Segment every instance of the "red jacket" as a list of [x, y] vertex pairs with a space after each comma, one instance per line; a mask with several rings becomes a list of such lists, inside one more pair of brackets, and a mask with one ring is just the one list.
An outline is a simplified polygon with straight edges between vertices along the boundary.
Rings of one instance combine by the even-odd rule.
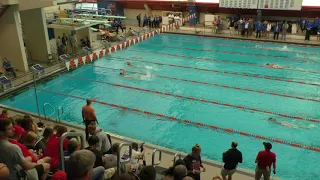
[[[47, 143], [46, 149], [43, 155], [51, 158], [51, 167], [52, 169], [56, 169], [58, 167], [60, 159], [59, 148], [59, 146], [60, 136], [58, 136], [54, 134], [49, 139]], [[67, 149], [67, 145], [69, 141], [66, 137], [63, 142], [63, 150], [66, 151]]]

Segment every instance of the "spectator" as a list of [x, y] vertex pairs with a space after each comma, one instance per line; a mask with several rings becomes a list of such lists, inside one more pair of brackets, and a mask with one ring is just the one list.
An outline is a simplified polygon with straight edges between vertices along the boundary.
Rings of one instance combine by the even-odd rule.
[[51, 178], [51, 180], [67, 180], [67, 175], [64, 171], [58, 170], [60, 171], [55, 172]]
[[256, 158], [255, 163], [257, 163], [257, 165], [255, 173], [255, 180], [260, 180], [263, 174], [264, 180], [268, 180], [270, 179], [271, 169], [271, 165], [273, 165], [273, 173], [276, 174], [276, 154], [272, 152], [271, 153], [272, 145], [272, 144], [268, 142], [263, 142], [263, 143], [265, 150], [259, 152]]
[[[29, 151], [33, 151], [35, 153], [34, 156], [36, 157], [38, 164], [40, 160], [40, 162], [43, 162], [50, 163], [51, 159], [52, 158], [47, 157], [43, 157], [43, 155], [44, 149], [37, 149], [36, 147], [39, 141], [38, 135], [37, 134], [33, 132], [29, 132], [25, 137], [24, 139], [24, 143], [26, 147], [27, 147]], [[40, 159], [41, 158], [43, 159]]]
[[118, 143], [114, 143], [112, 146], [112, 152], [114, 153], [110, 154], [107, 154], [103, 157], [105, 157], [104, 161], [104, 165], [105, 169], [114, 168], [112, 167], [117, 167], [117, 157], [118, 149], [120, 144]]
[[0, 119], [8, 119], [9, 118], [8, 115], [8, 110], [2, 110], [2, 114], [0, 114]]
[[112, 142], [110, 134], [107, 134], [108, 139], [111, 146], [111, 148], [110, 148], [108, 152], [107, 150], [107, 154], [112, 154]]
[[28, 116], [24, 116], [21, 120], [20, 118], [17, 123], [27, 132], [31, 131], [36, 132], [36, 129], [34, 124], [32, 118]]
[[92, 101], [88, 99], [87, 98], [86, 103], [87, 103], [85, 107], [84, 105], [82, 108], [82, 115], [83, 121], [85, 125], [85, 130], [86, 140], [88, 140], [89, 136], [88, 127], [91, 122], [94, 121], [94, 122], [97, 121], [97, 117], [96, 116], [95, 111], [91, 104], [92, 104]]
[[192, 177], [188, 176], [187, 176], [182, 179], [184, 180], [194, 180]]
[[[80, 137], [78, 136], [71, 136], [66, 138], [70, 139], [68, 140], [73, 140], [77, 142], [79, 146], [80, 144]], [[69, 131], [71, 132], [76, 132], [76, 131], [72, 129], [72, 130]]]
[[174, 168], [179, 165], [184, 165], [185, 167], [185, 163], [184, 160], [180, 159], [179, 159], [175, 162], [174, 166], [173, 166], [169, 168], [161, 174], [165, 175], [164, 176], [162, 180], [173, 180], [174, 174]]
[[[47, 143], [49, 139], [53, 134], [53, 129], [49, 127], [45, 128], [45, 129], [42, 136], [44, 137], [41, 139], [41, 140], [44, 145], [47, 146]], [[46, 149], [42, 150], [45, 151], [45, 150]]]
[[307, 21], [306, 26], [305, 24], [306, 30], [305, 41], [308, 40], [309, 42], [311, 33], [312, 23], [309, 21]]
[[67, 54], [67, 48], [68, 42], [68, 38], [67, 38], [65, 33], [63, 33], [63, 36], [61, 41], [62, 43], [62, 48], [63, 52], [62, 50], [63, 54]]
[[244, 32], [243, 36], [246, 34], [248, 38], [249, 34], [250, 22], [248, 18], [244, 23]]
[[67, 158], [73, 154], [71, 153], [73, 153], [78, 149], [78, 145], [77, 141], [71, 140], [70, 140], [67, 145], [67, 151], [65, 151], [64, 155], [66, 156], [64, 157], [68, 157]]
[[141, 14], [142, 13], [138, 14], [137, 18], [136, 16], [138, 23], [139, 28], [141, 24]]
[[282, 25], [281, 36], [281, 40], [284, 40], [285, 42], [286, 38], [286, 37], [289, 26], [287, 23], [287, 21], [284, 21], [286, 22]]
[[[44, 153], [44, 156], [48, 156], [51, 157], [51, 167], [52, 169], [56, 169], [58, 167], [60, 159], [59, 143], [61, 135], [66, 132], [67, 132], [67, 128], [64, 126], [59, 126], [57, 130], [57, 133], [51, 136], [48, 141], [46, 149]], [[69, 141], [66, 137], [63, 141], [63, 150], [66, 151], [67, 151], [67, 146]]]
[[57, 132], [57, 130], [60, 125], [55, 125], [53, 128], [53, 134], [56, 134]]
[[280, 27], [279, 23], [277, 22], [274, 27], [274, 40], [278, 40], [279, 37]]
[[267, 38], [268, 40], [270, 36], [271, 27], [272, 27], [270, 22], [268, 22], [267, 27], [267, 36], [266, 34]]
[[319, 42], [320, 38], [320, 26], [318, 26], [317, 31], [317, 39]]
[[211, 180], [223, 180], [220, 176], [217, 176], [213, 177], [213, 179]]
[[227, 176], [228, 176], [228, 180], [232, 180], [232, 175], [235, 173], [238, 163], [242, 163], [242, 154], [237, 148], [238, 143], [235, 141], [234, 140], [231, 144], [231, 149], [223, 153], [223, 162], [225, 163], [221, 171], [221, 175], [223, 179], [223, 180], [227, 180]]
[[[14, 134], [14, 129], [11, 122], [8, 120], [1, 120], [0, 123], [0, 162], [5, 163], [7, 166], [9, 170], [10, 174], [8, 179], [11, 180], [16, 180], [21, 178], [18, 175], [18, 171], [19, 173], [21, 169], [28, 172], [26, 174], [28, 179], [40, 179], [45, 180], [47, 177], [48, 173], [50, 169], [50, 165], [46, 163], [40, 164], [33, 163], [23, 157], [22, 153], [20, 149], [17, 145], [11, 144], [8, 140], [8, 138], [13, 136]], [[19, 165], [21, 166], [16, 166]]]
[[95, 154], [96, 158], [95, 164], [94, 167], [103, 166], [104, 166], [103, 161], [104, 163], [104, 158], [102, 153], [98, 150], [97, 151], [97, 147], [99, 144], [99, 138], [97, 136], [93, 135], [89, 137], [88, 141], [89, 147], [86, 148], [86, 149], [91, 151]]
[[14, 69], [11, 64], [11, 62], [7, 60], [7, 58], [2, 59], [4, 60], [3, 65], [4, 69], [8, 72], [10, 72], [14, 75], [15, 79], [17, 77], [16, 74], [16, 73]]
[[156, 180], [156, 171], [154, 167], [152, 166], [145, 166], [140, 172], [138, 176], [140, 179], [141, 180]]
[[237, 21], [238, 31], [238, 35], [242, 34], [240, 35], [242, 35], [243, 27], [243, 20], [241, 19], [239, 19], [238, 23]]
[[186, 165], [188, 171], [188, 175], [194, 178], [194, 180], [200, 180], [200, 176], [201, 170], [200, 168], [202, 168], [202, 172], [205, 172], [206, 170], [203, 165], [202, 163], [200, 153], [201, 155], [201, 149], [199, 145], [197, 143], [192, 149], [192, 153], [187, 155], [184, 159], [184, 161]]
[[8, 167], [4, 164], [2, 163], [0, 163], [0, 179], [8, 179], [10, 174]]
[[233, 36], [234, 34], [234, 33], [235, 27], [234, 29], [235, 24], [234, 20], [231, 20], [229, 26], [230, 36]]
[[174, 170], [174, 180], [182, 180], [187, 174], [187, 170], [185, 166], [183, 165], [179, 165], [175, 167]]
[[75, 152], [70, 156], [70, 157], [67, 163], [67, 179], [70, 180], [85, 180], [89, 179], [94, 180], [103, 180], [104, 178], [104, 168], [102, 167], [93, 168], [95, 163], [95, 158], [96, 160], [94, 153], [88, 150], [80, 150]]
[[147, 17], [145, 13], [143, 20], [143, 26], [144, 28], [147, 24]]
[[261, 32], [263, 27], [260, 21], [258, 21], [256, 25], [256, 38], [261, 38]]
[[[21, 151], [23, 156], [26, 158], [31, 159], [32, 162], [35, 163], [41, 164], [42, 163], [50, 163], [50, 160], [52, 160], [48, 157], [44, 157], [43, 159], [39, 159], [39, 154], [37, 154], [37, 151], [34, 155], [33, 152], [32, 154], [33, 150], [30, 151], [28, 147], [20, 142], [21, 138], [25, 133], [25, 130], [21, 127], [17, 125], [13, 126], [14, 131], [13, 136], [8, 139], [9, 142], [16, 145], [20, 148]], [[34, 132], [29, 132], [27, 136], [31, 136], [29, 134], [33, 133]], [[41, 152], [40, 153], [41, 155]]]
[[109, 140], [105, 132], [100, 128], [96, 126], [96, 122], [92, 120], [88, 127], [88, 130], [91, 135], [96, 135], [99, 139], [99, 146], [96, 148], [99, 150], [104, 154], [106, 154], [109, 150], [111, 147]]
[[[132, 165], [132, 172], [136, 173], [137, 175], [142, 168], [143, 168], [142, 164], [139, 163], [139, 160], [143, 160], [145, 151], [144, 151], [143, 147], [141, 152], [138, 151], [138, 144], [134, 142], [133, 144], [132, 142], [132, 153], [130, 162]], [[125, 160], [129, 158], [129, 150], [127, 150], [123, 156], [122, 159], [126, 159]]]

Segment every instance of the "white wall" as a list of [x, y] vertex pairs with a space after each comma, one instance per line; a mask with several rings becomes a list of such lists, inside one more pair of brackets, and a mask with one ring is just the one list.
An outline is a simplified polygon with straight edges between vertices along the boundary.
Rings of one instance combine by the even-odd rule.
[[5, 57], [10, 61], [14, 67], [15, 68], [21, 71], [25, 72], [29, 70], [26, 58], [26, 56], [23, 43], [22, 32], [21, 26], [19, 22], [19, 11], [18, 5], [11, 5], [0, 18], [0, 56]]
[[67, 9], [73, 9], [74, 7], [74, 5], [70, 3], [71, 4], [65, 4], [48, 7], [45, 7], [44, 9], [45, 15], [47, 19], [52, 19], [53, 17], [53, 13], [59, 13], [59, 12], [64, 10]]

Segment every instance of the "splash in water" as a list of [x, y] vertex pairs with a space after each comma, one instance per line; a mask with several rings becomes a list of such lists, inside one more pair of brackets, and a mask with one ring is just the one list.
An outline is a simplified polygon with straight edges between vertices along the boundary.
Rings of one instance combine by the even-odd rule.
[[279, 49], [282, 51], [290, 51], [290, 50], [287, 45], [285, 45], [281, 48]]
[[151, 73], [149, 71], [145, 74], [147, 75], [141, 75], [139, 78], [139, 79], [144, 80], [151, 80]]

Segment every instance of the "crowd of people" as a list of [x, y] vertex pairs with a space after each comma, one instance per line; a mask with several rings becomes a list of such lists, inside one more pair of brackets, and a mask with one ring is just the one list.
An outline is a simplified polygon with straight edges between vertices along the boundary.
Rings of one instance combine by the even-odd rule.
[[[13, 180], [25, 178], [35, 180], [40, 179], [44, 180], [48, 179], [57, 180], [105, 180], [109, 179], [122, 180], [156, 180], [156, 169], [152, 166], [148, 166], [145, 160], [145, 153], [144, 142], [140, 145], [135, 142], [131, 144], [132, 148], [131, 160], [128, 148], [120, 158], [118, 154], [120, 144], [118, 142], [112, 143], [110, 136], [97, 126], [98, 121], [94, 109], [91, 105], [92, 101], [87, 100], [87, 104], [82, 109], [83, 120], [86, 126], [86, 140], [89, 146], [84, 149], [80, 149], [81, 146], [79, 137], [69, 137], [62, 140], [62, 148], [64, 152], [64, 162], [61, 163], [59, 145], [62, 135], [68, 131], [67, 127], [62, 125], [55, 125], [54, 127], [38, 128], [30, 116], [25, 116], [21, 119], [15, 120], [9, 117], [7, 110], [3, 110], [0, 116], [0, 179], [6, 179]], [[201, 159], [201, 146], [197, 144], [192, 147], [191, 152], [182, 159], [177, 160], [174, 165], [163, 172], [162, 180], [200, 180], [201, 173], [206, 172], [206, 169]], [[237, 149], [238, 143], [233, 141], [230, 149], [222, 153], [222, 160], [224, 163], [219, 176], [213, 177], [213, 180], [232, 180], [232, 175], [236, 172], [238, 164], [243, 162], [242, 153]], [[263, 176], [265, 180], [269, 180], [272, 169], [276, 174], [276, 157], [275, 153], [271, 152], [272, 146], [268, 141], [263, 143], [265, 150], [259, 152], [256, 158], [257, 167], [255, 173], [255, 180], [259, 180]], [[121, 163], [120, 169], [117, 168], [117, 161], [121, 162], [129, 159], [129, 163]], [[61, 167], [62, 163], [65, 165], [66, 170], [62, 172]], [[39, 130], [44, 131], [40, 137]], [[73, 129], [69, 132], [76, 132]]]
[[146, 26], [150, 28], [160, 28], [160, 25], [162, 21], [162, 16], [158, 15], [148, 15], [147, 17], [146, 13], [142, 18], [141, 15], [142, 14], [138, 14], [136, 18], [138, 22], [138, 26], [141, 27], [141, 21], [143, 22], [142, 25], [142, 27], [146, 27]]

